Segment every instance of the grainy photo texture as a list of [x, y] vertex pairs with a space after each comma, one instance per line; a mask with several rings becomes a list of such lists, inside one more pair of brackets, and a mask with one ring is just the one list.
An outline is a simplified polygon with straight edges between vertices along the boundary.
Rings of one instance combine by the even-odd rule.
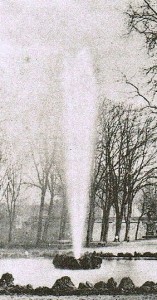
[[0, 168], [0, 300], [17, 300], [20, 296], [24, 300], [69, 300], [110, 300], [157, 299], [157, 116], [157, 0], [0, 0]]

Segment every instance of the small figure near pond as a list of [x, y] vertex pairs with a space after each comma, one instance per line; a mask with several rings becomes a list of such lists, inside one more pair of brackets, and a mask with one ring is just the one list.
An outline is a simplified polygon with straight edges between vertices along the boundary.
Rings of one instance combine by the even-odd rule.
[[116, 235], [114, 241], [115, 242], [119, 242], [119, 237], [120, 236]]
[[130, 237], [128, 235], [127, 240], [128, 243], [130, 241]]

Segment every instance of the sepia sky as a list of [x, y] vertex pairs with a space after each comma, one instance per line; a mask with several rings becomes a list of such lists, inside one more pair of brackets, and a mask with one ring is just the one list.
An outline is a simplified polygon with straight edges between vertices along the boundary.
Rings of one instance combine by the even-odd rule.
[[121, 80], [121, 71], [131, 77], [138, 76], [138, 69], [143, 67], [146, 55], [146, 50], [142, 48], [142, 42], [136, 36], [129, 38], [125, 36], [127, 29], [125, 17], [123, 13], [127, 6], [127, 0], [67, 0], [63, 1], [59, 0], [1, 0], [0, 5], [0, 18], [1, 22], [0, 31], [0, 103], [1, 113], [0, 117], [9, 137], [12, 141], [14, 146], [20, 141], [20, 145], [25, 144], [26, 132], [26, 127], [31, 130], [32, 135], [36, 135], [41, 120], [46, 122], [51, 119], [53, 131], [57, 133], [62, 117], [62, 112], [63, 106], [62, 99], [63, 95], [62, 86], [62, 76], [64, 61], [74, 56], [80, 51], [85, 48], [89, 50], [93, 64], [95, 79], [97, 83], [97, 88], [98, 96], [107, 97], [114, 101], [119, 99], [123, 100], [127, 99], [127, 87], [117, 81]]

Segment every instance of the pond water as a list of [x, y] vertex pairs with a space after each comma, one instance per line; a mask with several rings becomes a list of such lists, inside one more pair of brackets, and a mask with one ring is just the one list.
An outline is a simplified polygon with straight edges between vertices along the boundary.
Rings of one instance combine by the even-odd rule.
[[14, 283], [22, 285], [32, 284], [34, 288], [40, 286], [44, 286], [51, 287], [57, 279], [63, 276], [70, 276], [73, 282], [77, 287], [80, 282], [90, 281], [91, 283], [95, 283], [100, 280], [107, 281], [110, 277], [114, 277], [115, 280], [119, 283], [122, 277], [129, 276], [137, 286], [142, 285], [145, 281], [150, 280], [157, 282], [157, 260], [109, 260], [111, 261], [104, 260], [100, 269], [92, 270], [65, 270], [55, 269], [52, 263], [52, 259], [38, 258], [28, 258], [8, 259], [0, 259], [0, 278], [3, 273], [7, 272], [12, 273], [14, 279]]

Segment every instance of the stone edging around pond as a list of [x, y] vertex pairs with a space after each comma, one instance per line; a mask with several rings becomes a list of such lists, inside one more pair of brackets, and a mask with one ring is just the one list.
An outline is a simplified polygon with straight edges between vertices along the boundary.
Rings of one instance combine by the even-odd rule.
[[79, 284], [77, 289], [71, 280], [70, 277], [66, 276], [56, 280], [52, 288], [44, 287], [39, 287], [34, 289], [31, 285], [24, 286], [14, 285], [13, 283], [14, 279], [11, 273], [6, 273], [1, 276], [0, 282], [0, 295], [31, 295], [46, 296], [50, 295], [57, 296], [65, 296], [70, 295], [68, 296], [76, 295], [80, 296], [93, 295], [114, 295], [143, 294], [157, 294], [157, 283], [150, 281], [145, 282], [141, 287], [136, 287], [130, 277], [123, 277], [118, 286], [115, 280], [111, 277], [106, 283], [102, 281], [98, 282], [94, 285], [87, 281]]
[[134, 253], [126, 252], [127, 253], [120, 252], [116, 254], [114, 254], [110, 252], [97, 252], [93, 251], [95, 252], [87, 252], [79, 259], [74, 258], [72, 255], [66, 254], [56, 254], [53, 259], [53, 263], [55, 267], [55, 268], [66, 269], [78, 270], [81, 269], [93, 269], [100, 268], [103, 259], [110, 260], [122, 260], [120, 259], [130, 260], [134, 259], [135, 260], [141, 260], [141, 259], [145, 260], [149, 260], [149, 259], [153, 260], [157, 260], [157, 252], [153, 253], [149, 252], [140, 253], [135, 251]]
[[146, 252], [142, 253], [134, 251], [136, 252], [132, 253], [128, 252], [124, 253], [120, 252], [116, 254], [110, 253], [111, 252], [102, 253], [104, 252], [96, 253], [96, 255], [97, 255], [103, 259], [123, 259], [121, 258], [126, 259], [157, 259], [157, 252], [153, 253], [149, 252]]

